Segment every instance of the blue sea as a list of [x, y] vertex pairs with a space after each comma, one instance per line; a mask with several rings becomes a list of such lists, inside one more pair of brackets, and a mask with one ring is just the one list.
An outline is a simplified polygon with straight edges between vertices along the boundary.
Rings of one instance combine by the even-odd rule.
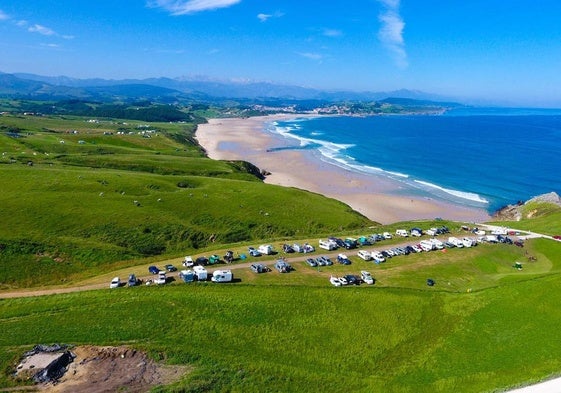
[[491, 213], [503, 206], [541, 194], [553, 191], [561, 193], [561, 110], [485, 108], [462, 108], [439, 115], [397, 115], [358, 117], [318, 117], [275, 122], [270, 125], [269, 131], [286, 138], [284, 145], [269, 150], [296, 149], [307, 149], [318, 158], [351, 171], [389, 178], [400, 183], [399, 193], [427, 197], [484, 209]]

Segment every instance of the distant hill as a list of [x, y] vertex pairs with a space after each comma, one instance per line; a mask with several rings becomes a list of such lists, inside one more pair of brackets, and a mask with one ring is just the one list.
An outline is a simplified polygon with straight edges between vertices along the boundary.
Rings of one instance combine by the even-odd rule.
[[159, 78], [114, 80], [108, 79], [80, 79], [63, 76], [45, 76], [23, 73], [8, 74], [0, 73], [0, 96], [20, 96], [38, 98], [73, 98], [106, 100], [107, 99], [152, 99], [164, 102], [190, 100], [202, 100], [213, 101], [226, 99], [267, 101], [280, 99], [297, 101], [312, 100], [323, 102], [363, 101], [380, 101], [390, 97], [433, 102], [450, 101], [449, 98], [414, 90], [405, 89], [388, 92], [329, 91], [290, 85], [286, 85], [263, 82], [239, 82], [184, 78]]

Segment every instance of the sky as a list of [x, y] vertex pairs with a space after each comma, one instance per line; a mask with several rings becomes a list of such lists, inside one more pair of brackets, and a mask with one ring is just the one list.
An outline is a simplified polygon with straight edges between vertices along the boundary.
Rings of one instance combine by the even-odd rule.
[[219, 80], [271, 82], [330, 90], [379, 91], [410, 89], [481, 102], [498, 102], [515, 105], [561, 107], [561, 1], [553, 0], [266, 0], [0, 0], [0, 71], [10, 73], [22, 72], [42, 75], [116, 79], [162, 77], [181, 77]]

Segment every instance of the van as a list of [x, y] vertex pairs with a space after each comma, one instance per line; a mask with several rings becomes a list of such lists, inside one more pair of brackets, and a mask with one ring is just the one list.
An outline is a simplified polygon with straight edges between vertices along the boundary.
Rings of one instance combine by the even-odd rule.
[[321, 248], [329, 251], [334, 250], [338, 248], [337, 244], [334, 241], [330, 240], [324, 240], [320, 239], [319, 242], [319, 247]]
[[372, 258], [372, 256], [370, 252], [365, 250], [359, 250], [357, 254], [360, 258], [366, 261], [370, 261]]
[[395, 233], [396, 233], [396, 235], [404, 237], [408, 237], [409, 234], [408, 233], [405, 229], [397, 229]]

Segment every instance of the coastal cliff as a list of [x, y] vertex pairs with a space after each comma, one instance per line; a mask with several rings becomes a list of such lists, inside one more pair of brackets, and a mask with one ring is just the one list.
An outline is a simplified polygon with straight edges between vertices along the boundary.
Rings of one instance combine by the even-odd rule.
[[493, 216], [494, 218], [499, 220], [518, 221], [524, 218], [532, 218], [537, 213], [536, 209], [528, 209], [528, 206], [533, 203], [545, 203], [554, 204], [561, 207], [561, 197], [555, 192], [551, 192], [545, 194], [539, 195], [532, 198], [525, 202], [520, 201], [516, 204], [508, 205], [498, 210]]

